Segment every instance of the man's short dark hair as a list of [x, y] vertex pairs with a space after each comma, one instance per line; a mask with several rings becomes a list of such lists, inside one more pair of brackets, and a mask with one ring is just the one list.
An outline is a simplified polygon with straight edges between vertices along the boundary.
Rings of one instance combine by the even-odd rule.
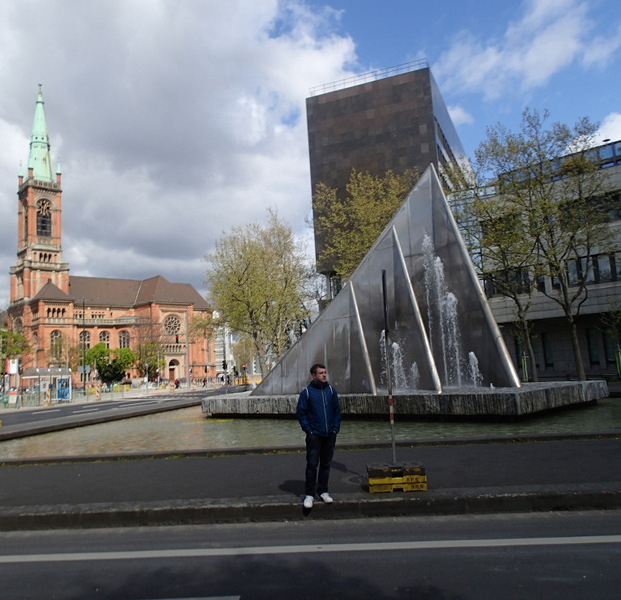
[[311, 375], [315, 375], [318, 369], [326, 369], [325, 365], [324, 365], [320, 363], [315, 363], [310, 369], [310, 371]]

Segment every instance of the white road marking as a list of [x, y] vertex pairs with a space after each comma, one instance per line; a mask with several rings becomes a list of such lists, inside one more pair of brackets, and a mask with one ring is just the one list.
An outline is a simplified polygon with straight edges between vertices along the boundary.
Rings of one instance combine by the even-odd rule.
[[441, 540], [338, 544], [274, 546], [211, 548], [198, 548], [101, 552], [0, 555], [0, 564], [50, 562], [153, 559], [200, 557], [214, 557], [260, 555], [324, 553], [335, 552], [364, 552], [447, 549], [463, 549], [505, 547], [546, 546], [558, 545], [563, 546], [597, 544], [621, 544], [621, 535], [604, 535], [600, 536], [585, 536], [503, 539]]
[[168, 599], [150, 599], [153, 600], [240, 600], [242, 596], [223, 596], [219, 597], [198, 597], [188, 598]]
[[123, 409], [128, 408], [142, 407], [160, 403], [158, 402], [160, 401], [142, 401], [144, 402], [130, 404], [118, 405], [114, 406], [115, 409], [119, 408]]

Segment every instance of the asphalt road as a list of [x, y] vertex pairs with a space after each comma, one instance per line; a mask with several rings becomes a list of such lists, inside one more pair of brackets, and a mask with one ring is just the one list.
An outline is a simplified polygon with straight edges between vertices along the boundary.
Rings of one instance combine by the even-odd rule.
[[436, 444], [398, 448], [400, 461], [421, 463], [426, 469], [429, 489], [425, 492], [370, 494], [367, 487], [366, 466], [390, 459], [390, 447], [347, 448], [337, 447], [329, 484], [335, 503], [325, 507], [321, 502], [307, 515], [303, 512], [300, 497], [303, 492], [304, 458], [303, 448], [279, 449], [256, 452], [240, 451], [149, 454], [134, 457], [122, 456], [76, 459], [3, 461], [0, 470], [0, 530], [159, 524], [218, 523], [224, 522], [353, 518], [371, 516], [574, 510], [607, 508], [618, 509], [621, 505], [621, 440], [610, 438], [537, 441]]
[[[336, 502], [328, 507], [319, 505], [306, 515], [301, 508], [304, 456], [302, 447], [266, 448], [258, 452], [240, 448], [229, 451], [197, 451], [59, 459], [3, 460], [0, 472], [0, 529], [9, 530], [78, 527], [110, 527], [124, 525], [210, 523], [284, 520], [347, 519], [365, 516], [457, 514], [621, 508], [621, 441], [616, 434], [597, 434], [547, 437], [473, 440], [399, 445], [399, 460], [425, 465], [429, 489], [423, 493], [402, 492], [369, 494], [366, 475], [368, 464], [389, 461], [391, 451], [387, 445], [339, 447], [332, 468], [331, 489]], [[177, 397], [101, 403], [101, 411], [82, 413], [91, 404], [66, 408], [76, 410], [75, 416], [48, 417], [38, 424], [33, 410], [28, 422], [2, 427], [2, 435], [25, 435], [38, 427], [63, 427], [126, 418], [132, 410], [136, 414], [180, 408], [180, 402], [198, 403], [205, 392], [196, 390], [197, 398], [182, 393]]]
[[243, 388], [232, 387], [226, 388], [209, 389], [199, 388], [187, 391], [167, 392], [135, 398], [68, 403], [61, 403], [46, 407], [10, 409], [0, 410], [0, 441], [30, 435], [111, 421], [200, 405], [202, 398], [211, 395], [221, 395], [225, 393], [235, 393]]
[[549, 600], [615, 600], [619, 597], [621, 546], [621, 512], [602, 512], [494, 515], [222, 525], [17, 533], [0, 533], [0, 575], [2, 600], [59, 599], [209, 599], [351, 599], [484, 600], [538, 598]]

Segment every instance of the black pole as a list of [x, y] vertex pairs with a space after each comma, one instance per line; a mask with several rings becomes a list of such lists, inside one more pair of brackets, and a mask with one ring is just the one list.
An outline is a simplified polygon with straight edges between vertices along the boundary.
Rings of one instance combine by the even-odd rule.
[[86, 363], [85, 358], [86, 350], [85, 346], [86, 342], [86, 334], [85, 326], [86, 322], [85, 307], [85, 299], [83, 296], [82, 303], [82, 364], [83, 394], [86, 400]]
[[388, 325], [387, 299], [386, 282], [386, 270], [382, 269], [382, 285], [383, 305], [384, 317], [385, 355], [386, 361], [387, 383], [389, 410], [391, 431], [392, 451], [392, 457], [393, 465], [396, 465], [396, 449], [395, 440], [394, 417], [394, 403], [392, 395], [392, 379], [390, 355], [389, 330]]

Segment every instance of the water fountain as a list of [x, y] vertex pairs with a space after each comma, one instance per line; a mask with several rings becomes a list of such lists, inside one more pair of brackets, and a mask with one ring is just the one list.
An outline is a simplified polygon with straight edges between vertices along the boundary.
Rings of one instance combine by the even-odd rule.
[[309, 366], [317, 362], [326, 364], [330, 381], [339, 391], [344, 413], [365, 415], [386, 413], [386, 365], [383, 332], [388, 322], [390, 330], [389, 338], [396, 413], [411, 415], [488, 416], [515, 416], [567, 405], [589, 402], [608, 395], [606, 382], [566, 382], [522, 385], [512, 363], [434, 169], [431, 164], [344, 287], [308, 330], [248, 397], [231, 402], [211, 398], [204, 401], [204, 411], [216, 414], [293, 414], [299, 391], [309, 382]]

